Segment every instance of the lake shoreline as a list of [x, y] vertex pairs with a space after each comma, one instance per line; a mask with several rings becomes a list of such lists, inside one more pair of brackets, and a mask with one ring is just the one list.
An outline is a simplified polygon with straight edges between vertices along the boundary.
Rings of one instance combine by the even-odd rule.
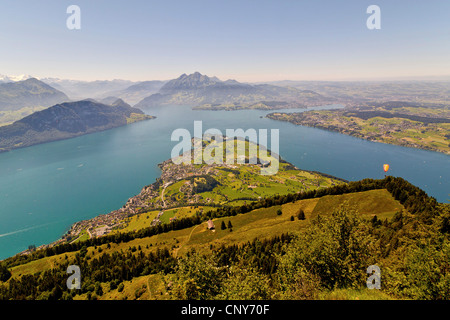
[[2, 205], [0, 212], [0, 234], [40, 225], [46, 226], [0, 238], [0, 259], [22, 252], [31, 244], [42, 245], [59, 239], [75, 222], [92, 218], [119, 208], [130, 198], [139, 193], [142, 187], [158, 178], [162, 174], [157, 165], [170, 157], [171, 150], [176, 143], [169, 140], [174, 129], [181, 128], [192, 130], [194, 121], [202, 120], [204, 128], [216, 128], [224, 132], [226, 128], [280, 129], [280, 153], [286, 161], [303, 170], [316, 171], [352, 181], [368, 178], [380, 179], [384, 176], [382, 163], [390, 163], [390, 175], [403, 177], [441, 202], [448, 200], [450, 162], [447, 155], [435, 152], [372, 142], [324, 130], [275, 121], [264, 117], [268, 111], [242, 110], [233, 112], [192, 110], [188, 107], [163, 108], [151, 109], [158, 121], [142, 121], [131, 126], [123, 126], [74, 138], [37, 145], [0, 154], [0, 201]]

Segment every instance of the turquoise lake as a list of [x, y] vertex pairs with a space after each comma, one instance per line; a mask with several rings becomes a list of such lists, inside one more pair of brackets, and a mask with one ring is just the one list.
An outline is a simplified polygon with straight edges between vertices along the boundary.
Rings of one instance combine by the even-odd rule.
[[70, 139], [30, 147], [0, 154], [0, 260], [26, 249], [31, 243], [37, 246], [57, 240], [74, 222], [90, 218], [120, 208], [131, 197], [139, 193], [143, 186], [153, 183], [160, 174], [157, 164], [169, 158], [172, 149], [177, 143], [170, 140], [172, 131], [177, 128], [185, 128], [192, 132], [194, 120], [203, 120], [203, 129], [216, 128], [225, 133], [225, 129], [280, 129], [280, 153], [283, 158], [302, 169], [319, 171], [349, 180], [357, 180], [365, 178], [384, 178], [383, 163], [390, 164], [389, 175], [402, 177], [421, 188], [441, 202], [448, 202], [450, 189], [450, 156], [439, 153], [372, 142], [328, 131], [300, 126], [264, 118], [268, 111], [254, 110], [230, 111], [194, 111], [187, 107], [166, 107], [153, 109], [149, 114], [156, 115], [156, 119]]

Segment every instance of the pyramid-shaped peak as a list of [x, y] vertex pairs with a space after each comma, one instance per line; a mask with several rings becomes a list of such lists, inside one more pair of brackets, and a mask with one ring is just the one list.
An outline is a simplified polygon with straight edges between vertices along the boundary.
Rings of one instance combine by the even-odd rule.
[[166, 92], [174, 90], [189, 90], [201, 88], [216, 84], [222, 82], [218, 78], [214, 77], [211, 78], [206, 75], [203, 75], [199, 72], [195, 72], [188, 75], [184, 73], [176, 79], [172, 80], [167, 83], [161, 88], [161, 92]]

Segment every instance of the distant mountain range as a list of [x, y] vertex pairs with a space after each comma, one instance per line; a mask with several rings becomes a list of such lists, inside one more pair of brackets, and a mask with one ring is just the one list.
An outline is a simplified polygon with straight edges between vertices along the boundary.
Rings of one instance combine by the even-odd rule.
[[[184, 74], [177, 78], [169, 81], [154, 80], [138, 82], [117, 79], [111, 80], [84, 81], [53, 78], [34, 78], [29, 75], [9, 76], [0, 74], [0, 110], [16, 110], [30, 106], [49, 106], [66, 101], [91, 98], [110, 103], [120, 98], [130, 104], [144, 109], [160, 105], [188, 105], [202, 109], [220, 109], [235, 110], [245, 108], [272, 109], [324, 105], [338, 103], [351, 107], [392, 100], [406, 101], [415, 103], [447, 105], [449, 90], [449, 81], [349, 81], [282, 81], [251, 83], [243, 83], [233, 80], [222, 81], [216, 77], [210, 77], [196, 72], [190, 75]], [[23, 84], [31, 83], [39, 81], [50, 86], [45, 89], [26, 88]], [[54, 93], [60, 93], [61, 100], [50, 100], [47, 104], [45, 92], [50, 90]], [[21, 111], [16, 114], [9, 115], [9, 119], [26, 113]]]
[[163, 105], [189, 105], [197, 108], [212, 109], [228, 109], [232, 110], [246, 108], [273, 109], [295, 107], [303, 107], [329, 104], [336, 101], [313, 90], [304, 90], [290, 86], [281, 86], [270, 84], [253, 84], [241, 83], [235, 80], [222, 80], [196, 72], [190, 75], [184, 74], [177, 78], [169, 81], [152, 80], [154, 81], [133, 82], [126, 80], [83, 81], [52, 78], [43, 78], [39, 80], [35, 78], [1, 84], [1, 81], [11, 81], [31, 77], [26, 75], [16, 77], [6, 76], [0, 76], [0, 109], [14, 110], [29, 106], [48, 106], [67, 101], [92, 98], [107, 104], [111, 103], [119, 98], [139, 108], [145, 109]]
[[59, 90], [64, 91], [72, 100], [79, 100], [89, 98], [100, 99], [109, 96], [117, 96], [115, 93], [125, 89], [136, 83], [128, 80], [106, 80], [88, 81], [72, 80], [53, 78], [43, 78], [42, 81]]
[[0, 83], [0, 110], [17, 110], [25, 107], [36, 106], [42, 106], [46, 107], [69, 100], [68, 96], [64, 93], [39, 80], [33, 78], [15, 82]]
[[96, 102], [92, 100], [84, 100], [80, 101], [61, 103], [41, 111], [36, 112], [10, 125], [0, 127], [0, 152], [41, 143], [64, 139], [126, 125], [127, 123], [154, 118], [146, 115], [142, 111], [127, 104], [122, 100], [115, 101], [112, 105], [108, 105]]
[[[196, 72], [190, 75], [182, 74], [179, 78], [169, 81], [162, 86], [158, 93], [152, 94], [136, 104], [136, 107], [144, 109], [164, 105], [189, 105], [193, 106], [210, 105], [211, 109], [227, 107], [231, 105], [242, 108], [246, 108], [264, 101], [271, 101], [269, 108], [285, 107], [286, 103], [296, 106], [301, 107], [331, 103], [332, 100], [311, 90], [304, 90], [288, 87], [282, 87], [273, 85], [265, 84], [254, 85], [242, 83], [234, 80], [221, 81], [216, 77], [210, 77]], [[276, 101], [281, 103], [277, 105]]]
[[155, 93], [157, 93], [166, 82], [167, 81], [152, 80], [154, 81], [145, 81], [134, 84], [126, 88], [121, 90], [108, 92], [109, 96], [103, 99], [109, 99], [109, 101], [119, 98], [124, 100], [133, 105], [137, 103], [143, 99]]
[[149, 81], [136, 82], [125, 80], [109, 80], [87, 81], [71, 80], [52, 78], [46, 78], [41, 80], [55, 88], [64, 92], [72, 99], [78, 100], [82, 99], [91, 98], [99, 100], [110, 99], [107, 101], [121, 99], [132, 105], [137, 103], [149, 95], [159, 92], [160, 88], [168, 81], [153, 80]]

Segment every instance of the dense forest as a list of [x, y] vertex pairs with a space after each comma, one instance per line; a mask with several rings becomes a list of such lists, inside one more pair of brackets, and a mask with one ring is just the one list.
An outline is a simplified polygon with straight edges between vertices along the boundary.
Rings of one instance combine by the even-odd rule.
[[[71, 299], [77, 294], [88, 293], [87, 298], [94, 299], [102, 295], [102, 284], [107, 283], [111, 289], [118, 288], [123, 281], [139, 276], [157, 273], [171, 276], [171, 283], [166, 287], [170, 297], [177, 299], [316, 299], [324, 292], [341, 288], [365, 288], [367, 276], [366, 270], [369, 265], [379, 265], [382, 273], [382, 291], [394, 298], [431, 299], [450, 299], [450, 209], [448, 204], [441, 204], [421, 190], [403, 179], [389, 176], [380, 180], [367, 179], [333, 187], [268, 198], [238, 207], [221, 207], [195, 216], [132, 232], [109, 235], [71, 244], [64, 244], [37, 251], [27, 256], [17, 256], [7, 259], [0, 264], [0, 299]], [[92, 258], [87, 253], [87, 248], [124, 242], [197, 225], [211, 218], [244, 214], [258, 208], [275, 206], [303, 199], [385, 188], [407, 209], [396, 213], [392, 219], [379, 220], [376, 216], [368, 220], [364, 219], [349, 205], [336, 208], [331, 216], [319, 216], [300, 234], [286, 234], [269, 239], [257, 239], [242, 245], [223, 246], [212, 249], [210, 254], [204, 255], [194, 251], [182, 257], [173, 257], [167, 248], [159, 248], [156, 253], [144, 254], [140, 247]], [[11, 279], [10, 267], [45, 257], [76, 251], [75, 258], [66, 258], [68, 261], [49, 270]], [[69, 264], [79, 265], [84, 270], [81, 290], [65, 290], [66, 270]]]
[[173, 284], [169, 292], [176, 299], [317, 299], [336, 289], [348, 289], [361, 290], [365, 288], [368, 276], [366, 272], [368, 265], [378, 265], [381, 271], [381, 291], [392, 299], [450, 299], [450, 245], [448, 231], [449, 208], [447, 204], [438, 216], [429, 224], [417, 216], [407, 213], [399, 213], [391, 220], [380, 221], [377, 217], [367, 220], [361, 219], [359, 214], [350, 207], [343, 206], [336, 209], [330, 217], [318, 217], [305, 232], [262, 241], [257, 240], [242, 246], [221, 247], [211, 255], [200, 255], [194, 252], [178, 260]]

